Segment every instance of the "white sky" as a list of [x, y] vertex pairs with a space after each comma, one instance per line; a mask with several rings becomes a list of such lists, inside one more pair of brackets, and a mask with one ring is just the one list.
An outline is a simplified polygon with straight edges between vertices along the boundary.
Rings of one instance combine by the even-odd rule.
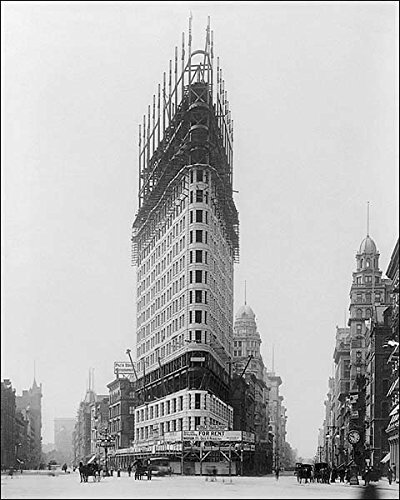
[[355, 254], [366, 233], [366, 201], [370, 201], [370, 232], [381, 254], [381, 269], [385, 272], [398, 234], [398, 2], [277, 2], [6, 2], [2, 3], [2, 378], [10, 378], [18, 393], [32, 385], [34, 359], [37, 381], [43, 384], [43, 442], [53, 442], [53, 418], [74, 416], [87, 387], [89, 366], [95, 368], [95, 390], [107, 394], [106, 384], [113, 380], [113, 361], [128, 361], [124, 351], [135, 346], [135, 269], [130, 266], [130, 229], [137, 207], [137, 130], [177, 46], [193, 12], [193, 46], [203, 48], [207, 15], [211, 16], [216, 55], [220, 58], [234, 120], [234, 190], [240, 221], [240, 264], [235, 267], [235, 311], [242, 305], [247, 279], [247, 301], [256, 313], [264, 361], [271, 369], [271, 349], [275, 344], [275, 371], [283, 378], [281, 389], [288, 414], [287, 439], [303, 458], [315, 454], [332, 364], [336, 325], [343, 326], [348, 309], [351, 274], [355, 267]]

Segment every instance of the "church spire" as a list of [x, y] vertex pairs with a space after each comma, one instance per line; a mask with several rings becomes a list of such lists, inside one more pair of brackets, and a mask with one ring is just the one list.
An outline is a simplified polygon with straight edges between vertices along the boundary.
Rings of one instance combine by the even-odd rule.
[[369, 235], [369, 201], [367, 201], [367, 238]]
[[34, 371], [33, 376], [34, 374], [33, 383], [33, 387], [39, 387], [37, 386], [36, 377], [36, 362], [34, 359], [33, 366], [33, 373]]

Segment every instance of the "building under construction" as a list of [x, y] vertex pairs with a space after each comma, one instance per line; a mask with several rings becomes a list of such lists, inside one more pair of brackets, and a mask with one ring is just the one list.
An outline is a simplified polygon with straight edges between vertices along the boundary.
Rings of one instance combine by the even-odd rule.
[[[139, 128], [139, 184], [138, 209], [132, 228], [132, 262], [137, 268], [137, 332], [135, 370], [136, 378], [135, 385], [138, 404], [135, 409], [135, 434], [131, 451], [134, 455], [179, 450], [182, 459], [186, 440], [196, 447], [198, 432], [232, 431], [233, 409], [229, 403], [231, 355], [233, 328], [233, 267], [239, 256], [239, 228], [238, 215], [233, 198], [233, 123], [219, 61], [214, 58], [213, 33], [208, 22], [204, 49], [192, 50], [192, 31], [190, 18], [187, 44], [183, 33], [180, 55], [176, 46], [174, 59], [169, 61], [169, 71], [165, 73]], [[251, 442], [251, 437], [242, 438], [235, 441]]]

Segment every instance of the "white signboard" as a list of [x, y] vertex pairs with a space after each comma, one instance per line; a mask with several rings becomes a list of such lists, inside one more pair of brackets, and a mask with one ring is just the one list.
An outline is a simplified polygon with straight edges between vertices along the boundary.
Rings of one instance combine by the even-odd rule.
[[134, 374], [134, 370], [131, 363], [129, 362], [119, 361], [121, 362], [115, 361], [114, 364], [114, 373], [117, 374]]
[[186, 441], [242, 441], [243, 437], [245, 440], [254, 442], [254, 434], [252, 437], [250, 433], [246, 433], [246, 438], [244, 438], [242, 431], [211, 430], [195, 430], [191, 431], [183, 431], [183, 439]]

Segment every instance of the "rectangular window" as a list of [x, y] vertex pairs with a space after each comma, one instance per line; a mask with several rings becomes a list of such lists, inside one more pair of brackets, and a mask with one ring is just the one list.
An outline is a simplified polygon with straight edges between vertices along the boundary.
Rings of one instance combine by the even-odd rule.
[[195, 431], [200, 425], [200, 417], [194, 417], [195, 419]]
[[202, 223], [203, 221], [203, 211], [201, 210], [196, 210], [196, 223]]
[[202, 263], [202, 250], [196, 250], [195, 258], [195, 262], [198, 263]]
[[167, 405], [166, 408], [166, 413], [167, 415], [170, 414], [170, 401], [167, 401], [166, 404]]
[[190, 191], [190, 203], [193, 203], [193, 191]]
[[203, 202], [203, 190], [201, 190], [197, 189], [196, 192], [196, 202]]
[[[179, 411], [183, 410], [183, 396], [179, 396]], [[182, 420], [181, 418], [180, 420]]]
[[200, 343], [201, 341], [201, 330], [195, 330], [195, 341]]
[[195, 273], [195, 283], [202, 283], [202, 271], [200, 270], [196, 270]]
[[201, 401], [201, 394], [197, 393], [195, 395], [195, 409], [200, 409]]
[[198, 169], [197, 172], [197, 182], [203, 182], [203, 171], [202, 169]]
[[193, 251], [190, 251], [189, 256], [189, 263], [193, 263]]
[[193, 243], [193, 231], [190, 231], [189, 236], [189, 243]]
[[190, 214], [190, 223], [193, 223], [193, 212], [191, 209]]
[[195, 293], [195, 302], [198, 303], [202, 303], [202, 291], [200, 290], [196, 290]]
[[202, 311], [196, 310], [195, 313], [195, 323], [201, 323], [202, 321]]
[[203, 231], [201, 230], [196, 230], [196, 232], [195, 239], [196, 243], [204, 241], [203, 240]]

